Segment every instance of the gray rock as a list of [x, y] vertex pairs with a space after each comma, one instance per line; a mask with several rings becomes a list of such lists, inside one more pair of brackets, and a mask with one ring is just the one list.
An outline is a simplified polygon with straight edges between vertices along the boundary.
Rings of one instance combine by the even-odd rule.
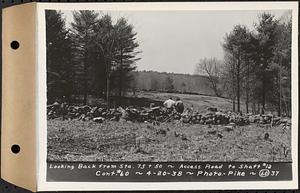
[[105, 120], [105, 118], [101, 117], [97, 117], [93, 118], [93, 121], [99, 123], [103, 123]]

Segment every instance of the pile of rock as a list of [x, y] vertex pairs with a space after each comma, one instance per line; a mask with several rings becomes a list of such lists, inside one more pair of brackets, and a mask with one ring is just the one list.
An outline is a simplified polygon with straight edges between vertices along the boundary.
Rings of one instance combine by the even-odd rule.
[[250, 124], [249, 117], [248, 115], [242, 115], [237, 113], [233, 113], [232, 112], [228, 113], [230, 118], [229, 121], [231, 123], [235, 123], [236, 125], [241, 126]]
[[220, 112], [214, 112], [210, 111], [205, 114], [201, 114], [197, 112], [187, 113], [182, 115], [182, 120], [184, 123], [197, 124], [211, 124], [215, 125], [224, 124], [228, 124], [230, 119], [230, 118], [227, 114]]
[[273, 125], [281, 123], [281, 119], [272, 115], [243, 115], [235, 113], [229, 112], [224, 113], [219, 111], [215, 108], [209, 108], [206, 114], [201, 114], [196, 111], [188, 110], [181, 114], [174, 110], [170, 110], [163, 107], [141, 108], [138, 109], [133, 107], [122, 108], [122, 107], [107, 109], [109, 108], [102, 107], [83, 105], [81, 106], [71, 105], [64, 103], [60, 104], [56, 102], [51, 105], [47, 105], [47, 111], [48, 119], [62, 118], [71, 120], [75, 119], [84, 121], [91, 120], [100, 123], [104, 122], [106, 120], [114, 121], [118, 121], [122, 120], [136, 122], [148, 122], [152, 123], [159, 122], [167, 122], [173, 120], [180, 120], [184, 123], [193, 124], [226, 125], [230, 123], [240, 126], [247, 125], [251, 123], [266, 124], [273, 124]]
[[267, 114], [265, 115], [249, 115], [249, 119], [250, 123], [268, 124], [269, 124], [273, 123], [272, 124], [276, 125], [280, 124], [281, 120], [280, 117], [275, 117], [275, 116], [271, 114]]

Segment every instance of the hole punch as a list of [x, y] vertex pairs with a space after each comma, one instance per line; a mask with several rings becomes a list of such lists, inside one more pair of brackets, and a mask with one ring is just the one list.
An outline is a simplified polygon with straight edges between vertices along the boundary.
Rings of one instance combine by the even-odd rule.
[[11, 45], [11, 48], [15, 50], [19, 48], [20, 45], [18, 41], [12, 41], [10, 47]]
[[16, 145], [12, 145], [11, 150], [12, 152], [16, 154], [20, 152], [20, 146], [15, 144]]

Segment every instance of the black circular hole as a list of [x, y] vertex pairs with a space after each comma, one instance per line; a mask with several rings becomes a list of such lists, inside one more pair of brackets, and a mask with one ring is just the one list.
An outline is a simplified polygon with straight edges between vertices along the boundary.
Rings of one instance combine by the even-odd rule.
[[11, 44], [11, 48], [14, 49], [18, 49], [19, 47], [20, 46], [18, 41], [12, 41]]
[[20, 152], [20, 146], [18, 145], [12, 145], [11, 150], [12, 152], [16, 154]]

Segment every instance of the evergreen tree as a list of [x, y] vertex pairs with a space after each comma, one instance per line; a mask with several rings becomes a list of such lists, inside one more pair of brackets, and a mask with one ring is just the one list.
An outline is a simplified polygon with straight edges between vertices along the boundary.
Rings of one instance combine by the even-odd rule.
[[74, 21], [71, 23], [72, 39], [73, 43], [75, 47], [74, 54], [74, 66], [75, 70], [76, 82], [74, 82], [77, 87], [76, 89], [79, 93], [84, 95], [84, 102], [87, 103], [87, 98], [91, 91], [91, 79], [93, 71], [92, 67], [95, 62], [95, 58], [94, 51], [95, 46], [93, 42], [95, 34], [93, 28], [97, 21], [98, 15], [99, 14], [93, 11], [88, 10], [84, 11], [74, 11], [73, 14]]
[[58, 11], [52, 10], [46, 10], [46, 47], [47, 79], [47, 91], [48, 101], [50, 102], [64, 96], [69, 99], [72, 93], [72, 77], [73, 73], [71, 64], [72, 52], [71, 47], [72, 47], [68, 31], [65, 25], [65, 21], [62, 17], [62, 13]]
[[274, 105], [277, 106], [277, 110], [279, 115], [283, 113], [289, 115], [291, 111], [291, 47], [292, 41], [291, 43], [292, 27], [292, 19], [290, 14], [289, 14], [279, 20], [277, 30], [277, 43], [274, 50], [275, 54], [274, 63], [278, 65], [274, 65], [277, 69], [277, 74], [275, 86], [276, 86], [274, 99]]
[[256, 45], [255, 54], [253, 58], [252, 58], [255, 63], [256, 67], [256, 76], [261, 83], [259, 90], [261, 100], [262, 110], [263, 114], [266, 108], [266, 104], [269, 99], [271, 103], [274, 98], [274, 92], [276, 89], [276, 85], [275, 81], [277, 73], [277, 69], [275, 61], [274, 62], [275, 56], [275, 52], [278, 40], [278, 22], [272, 14], [264, 13], [259, 16], [259, 21], [255, 27], [257, 32], [256, 39], [257, 44]]
[[135, 62], [140, 59], [135, 57], [139, 52], [136, 51], [136, 48], [139, 46], [136, 40], [136, 37], [137, 33], [133, 31], [133, 26], [128, 24], [127, 20], [124, 18], [120, 18], [114, 26], [114, 28], [116, 32], [117, 39], [116, 40], [116, 52], [115, 59], [117, 64], [115, 74], [117, 78], [115, 78], [115, 85], [118, 89], [118, 95], [122, 97], [122, 93], [127, 87], [128, 89], [129, 84], [132, 79], [130, 72], [136, 69]]
[[233, 100], [233, 108], [235, 111], [235, 98], [237, 99], [238, 111], [240, 111], [239, 103], [241, 98], [244, 97], [246, 104], [246, 110], [248, 113], [249, 107], [249, 102], [252, 101], [252, 109], [256, 110], [256, 104], [258, 104], [258, 111], [261, 105], [261, 113], [264, 113], [268, 104], [268, 110], [273, 110], [274, 106], [280, 115], [283, 107], [287, 113], [289, 111], [290, 101], [290, 84], [291, 58], [291, 19], [288, 19], [280, 23], [272, 14], [264, 13], [258, 16], [258, 23], [255, 24], [255, 32], [249, 32], [245, 26], [235, 26], [232, 32], [226, 35], [225, 42], [223, 45], [226, 55], [225, 62], [226, 66], [224, 74], [231, 80], [236, 80], [234, 81], [226, 81], [230, 84], [231, 89], [235, 94], [230, 96]]
[[95, 38], [94, 40], [98, 51], [98, 59], [101, 61], [98, 61], [98, 69], [100, 69], [100, 71], [98, 71], [98, 77], [104, 74], [101, 73], [105, 71], [105, 93], [107, 102], [107, 106], [109, 106], [110, 101], [109, 100], [111, 90], [111, 86], [113, 83], [111, 80], [113, 72], [115, 71], [117, 63], [116, 62], [116, 47], [117, 35], [116, 31], [113, 26], [111, 16], [106, 14], [107, 15], [102, 16], [97, 22], [94, 28], [95, 34]]
[[247, 69], [248, 57], [247, 52], [248, 54], [249, 41], [250, 35], [249, 30], [244, 26], [239, 25], [235, 26], [232, 32], [228, 34], [226, 34], [225, 41], [223, 45], [224, 51], [231, 55], [231, 59], [226, 62], [232, 62], [230, 71], [233, 73], [233, 77], [235, 77], [235, 89], [237, 101], [237, 111], [239, 112], [241, 111], [240, 106], [242, 86], [244, 80], [245, 74], [245, 69]]

